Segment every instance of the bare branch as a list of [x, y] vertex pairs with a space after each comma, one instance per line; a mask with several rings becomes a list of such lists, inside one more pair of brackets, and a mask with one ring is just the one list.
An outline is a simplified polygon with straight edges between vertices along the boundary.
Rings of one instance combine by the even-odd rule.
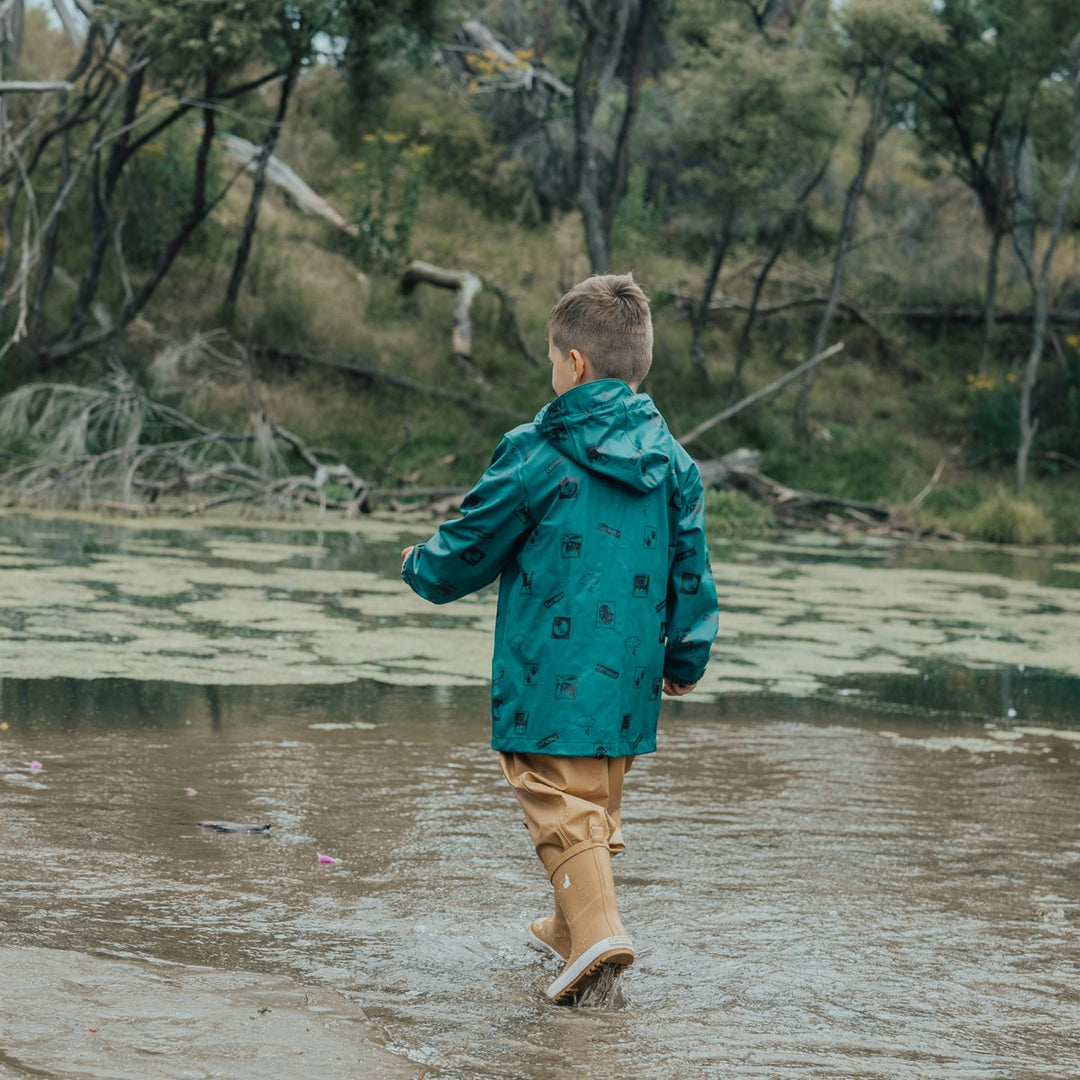
[[679, 438], [679, 442], [685, 446], [718, 424], [730, 418], [787, 385], [807, 372], [813, 370], [819, 363], [843, 350], [845, 344], [841, 341], [834, 344], [754, 393], [699, 424], [689, 432]]
[[73, 88], [73, 84], [64, 80], [54, 81], [25, 81], [16, 80], [12, 81], [0, 81], [0, 95], [7, 93], [39, 93], [59, 91], [69, 91]]

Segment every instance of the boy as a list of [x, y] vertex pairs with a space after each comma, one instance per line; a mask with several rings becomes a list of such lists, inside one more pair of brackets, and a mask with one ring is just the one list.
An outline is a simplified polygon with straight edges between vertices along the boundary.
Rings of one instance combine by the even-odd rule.
[[493, 747], [524, 812], [533, 843], [555, 890], [555, 915], [530, 924], [531, 941], [565, 962], [546, 994], [557, 1003], [573, 1001], [607, 969], [632, 964], [634, 948], [619, 919], [610, 857], [624, 850], [619, 814], [623, 778], [635, 755], [654, 752], [661, 692], [675, 697], [690, 692], [703, 674], [719, 617], [704, 533], [703, 492], [698, 468], [671, 435], [649, 396], [636, 393], [652, 362], [653, 333], [648, 300], [630, 275], [593, 276], [571, 289], [552, 310], [546, 328], [555, 398], [534, 420], [505, 434], [486, 473], [461, 503], [461, 518], [444, 523], [428, 542], [402, 550], [402, 577], [420, 596], [441, 604], [475, 591], [501, 575], [492, 672]]

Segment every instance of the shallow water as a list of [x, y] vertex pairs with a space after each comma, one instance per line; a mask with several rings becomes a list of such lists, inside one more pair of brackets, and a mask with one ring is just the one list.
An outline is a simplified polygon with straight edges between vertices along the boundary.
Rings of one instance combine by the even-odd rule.
[[[549, 905], [548, 887], [487, 742], [487, 693], [481, 679], [413, 685], [351, 677], [364, 657], [308, 664], [335, 667], [321, 683], [282, 680], [270, 685], [139, 677], [75, 678], [65, 675], [71, 624], [54, 623], [61, 677], [31, 678], [20, 672], [35, 642], [43, 671], [52, 598], [43, 585], [69, 571], [107, 568], [112, 590], [88, 587], [105, 620], [130, 611], [129, 642], [141, 640], [149, 598], [228, 569], [234, 587], [271, 599], [283, 582], [282, 548], [294, 591], [280, 601], [311, 617], [309, 637], [275, 655], [327, 644], [330, 617], [364, 640], [362, 619], [423, 622], [381, 604], [394, 584], [385, 564], [397, 538], [320, 540], [353, 566], [318, 566], [311, 536], [232, 534], [194, 536], [190, 542], [121, 530], [45, 544], [9, 537], [11, 572], [45, 574], [5, 624], [13, 649], [0, 671], [0, 935], [4, 945], [290, 976], [319, 992], [337, 990], [365, 1011], [383, 1042], [427, 1078], [691, 1077], [1063, 1080], [1080, 1073], [1080, 701], [1073, 671], [899, 652], [901, 671], [828, 674], [794, 648], [790, 680], [764, 676], [751, 693], [713, 692], [665, 705], [660, 752], [634, 764], [624, 801], [628, 852], [615, 862], [622, 912], [640, 955], [608, 1000], [587, 1009], [554, 1008], [542, 996], [553, 966], [524, 945], [524, 923]], [[718, 578], [746, 566], [759, 594], [789, 608], [854, 559], [852, 574], [909, 574], [919, 553], [833, 552], [819, 543], [743, 551]], [[933, 567], [960, 596], [971, 579], [1000, 590], [1002, 607], [1053, 600], [1056, 635], [1078, 642], [1068, 558], [1051, 557], [1046, 572], [1019, 581], [998, 569]], [[109, 1071], [59, 1058], [38, 1072], [23, 1052], [12, 1075], [107, 1076]], [[268, 836], [213, 833], [196, 825], [209, 818], [272, 825]], [[363, 574], [351, 596], [318, 592], [328, 571]], [[832, 607], [815, 597], [816, 622], [853, 624], [841, 592]], [[120, 643], [98, 641], [99, 657], [124, 659]], [[780, 682], [809, 688], [803, 696], [776, 690]], [[174, 579], [148, 573], [171, 559]], [[284, 630], [288, 608], [261, 643]], [[367, 596], [382, 615], [361, 612]]]

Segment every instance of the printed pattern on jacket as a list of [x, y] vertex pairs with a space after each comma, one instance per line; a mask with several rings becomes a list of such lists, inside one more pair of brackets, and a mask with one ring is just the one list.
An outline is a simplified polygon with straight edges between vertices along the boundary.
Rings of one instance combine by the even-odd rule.
[[492, 670], [492, 746], [497, 750], [578, 756], [639, 754], [654, 751], [663, 678], [687, 685], [701, 679], [718, 623], [717, 601], [704, 530], [703, 490], [697, 467], [671, 434], [651, 399], [616, 380], [600, 380], [577, 387], [555, 399], [532, 421], [505, 434], [486, 472], [462, 502], [460, 518], [444, 523], [430, 540], [416, 547], [403, 570], [403, 578], [420, 595], [438, 604], [451, 601], [500, 579]]

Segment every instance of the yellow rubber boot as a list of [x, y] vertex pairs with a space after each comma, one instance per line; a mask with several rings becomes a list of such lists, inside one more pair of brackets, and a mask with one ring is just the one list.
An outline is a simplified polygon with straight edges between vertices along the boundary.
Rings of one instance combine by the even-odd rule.
[[563, 854], [551, 874], [557, 900], [570, 930], [571, 947], [565, 968], [547, 990], [547, 996], [559, 1004], [573, 1000], [595, 981], [607, 966], [624, 967], [634, 963], [633, 945], [621, 922], [616, 902], [610, 855], [607, 844], [589, 841], [573, 847]]
[[556, 896], [553, 916], [538, 918], [532, 921], [529, 927], [530, 945], [539, 950], [564, 961], [568, 961], [571, 951], [571, 937], [570, 930]]

